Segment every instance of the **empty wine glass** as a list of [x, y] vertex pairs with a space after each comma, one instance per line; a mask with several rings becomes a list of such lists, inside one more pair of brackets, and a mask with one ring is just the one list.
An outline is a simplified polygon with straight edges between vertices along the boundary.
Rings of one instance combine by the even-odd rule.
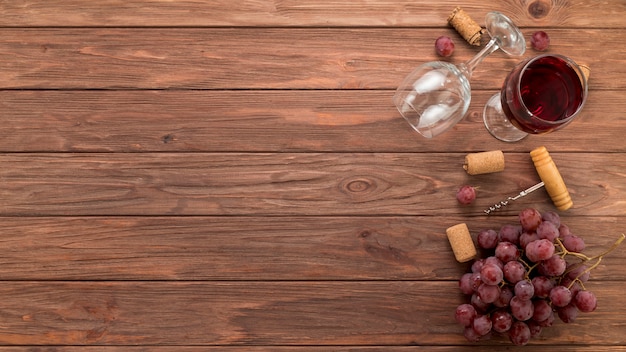
[[523, 35], [516, 25], [506, 16], [498, 12], [489, 12], [485, 18], [486, 29], [491, 38], [487, 45], [474, 57], [465, 63], [457, 65], [442, 61], [434, 61], [423, 64], [410, 73], [399, 86], [393, 98], [394, 103], [401, 114], [416, 131], [427, 138], [432, 138], [444, 132], [461, 120], [467, 112], [471, 99], [471, 89], [469, 80], [474, 69], [483, 59], [493, 52], [499, 49], [512, 56], [521, 56], [525, 51], [526, 43]]
[[540, 134], [547, 133], [560, 129], [568, 124], [579, 114], [587, 98], [587, 80], [583, 70], [571, 59], [565, 56], [553, 54], [545, 54], [527, 59], [516, 66], [509, 74], [505, 80], [501, 91], [489, 99], [485, 106], [483, 116], [484, 122], [487, 129], [497, 139], [508, 142], [518, 141], [530, 134]]

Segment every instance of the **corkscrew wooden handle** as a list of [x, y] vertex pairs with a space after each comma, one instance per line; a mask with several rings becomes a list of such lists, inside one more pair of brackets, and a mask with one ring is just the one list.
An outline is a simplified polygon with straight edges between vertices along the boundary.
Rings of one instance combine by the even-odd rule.
[[570, 208], [573, 204], [569, 193], [562, 177], [546, 148], [542, 146], [534, 149], [530, 153], [533, 162], [539, 176], [544, 183], [545, 188], [557, 209], [564, 211]]

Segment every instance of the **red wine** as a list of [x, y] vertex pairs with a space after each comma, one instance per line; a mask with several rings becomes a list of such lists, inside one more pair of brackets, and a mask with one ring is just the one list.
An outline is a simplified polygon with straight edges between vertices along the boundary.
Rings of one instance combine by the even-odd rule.
[[501, 93], [502, 104], [504, 112], [515, 126], [528, 133], [538, 134], [550, 132], [567, 124], [580, 108], [584, 101], [586, 92], [579, 74], [569, 63], [559, 56], [546, 55], [513, 70], [507, 78]]

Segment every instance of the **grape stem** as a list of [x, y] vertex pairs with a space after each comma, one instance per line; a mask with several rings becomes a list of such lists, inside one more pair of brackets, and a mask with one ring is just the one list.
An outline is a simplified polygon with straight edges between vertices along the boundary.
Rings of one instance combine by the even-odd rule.
[[561, 249], [562, 257], [565, 257], [567, 255], [571, 255], [582, 260], [580, 262], [574, 265], [574, 269], [580, 265], [586, 262], [596, 260], [593, 264], [585, 270], [578, 274], [576, 278], [568, 285], [568, 290], [572, 287], [575, 282], [579, 282], [579, 283], [584, 289], [584, 285], [580, 279], [580, 277], [594, 269], [599, 266], [604, 256], [608, 254], [614, 250], [626, 239], [626, 235], [622, 233], [620, 238], [609, 248], [602, 253], [592, 257], [589, 257], [581, 253], [572, 252], [567, 250], [559, 238], [555, 239]]

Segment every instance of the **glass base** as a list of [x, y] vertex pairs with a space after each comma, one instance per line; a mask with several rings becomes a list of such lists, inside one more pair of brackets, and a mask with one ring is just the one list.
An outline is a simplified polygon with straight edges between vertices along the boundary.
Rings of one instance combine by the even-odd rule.
[[506, 16], [501, 13], [493, 11], [495, 12], [489, 12], [486, 16], [485, 22], [487, 31], [492, 38], [496, 39], [497, 42], [500, 49], [509, 55], [514, 56], [520, 56], [524, 54], [526, 48], [526, 44], [524, 36], [520, 29]]
[[509, 121], [502, 109], [500, 92], [491, 97], [487, 102], [484, 108], [483, 117], [485, 126], [490, 133], [496, 138], [502, 141], [509, 142], [515, 142], [525, 138], [528, 134], [518, 129], [512, 124]]

